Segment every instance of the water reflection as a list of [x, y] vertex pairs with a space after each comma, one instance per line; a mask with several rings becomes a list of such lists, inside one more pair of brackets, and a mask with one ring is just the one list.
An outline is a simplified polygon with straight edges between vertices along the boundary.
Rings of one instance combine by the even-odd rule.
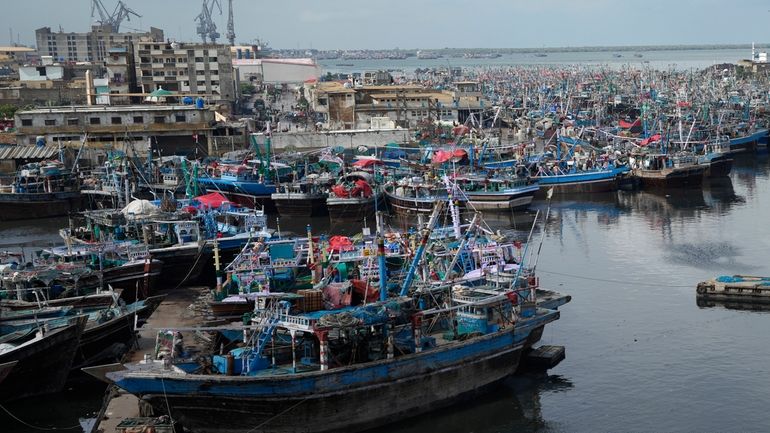
[[527, 431], [558, 431], [562, 429], [557, 425], [544, 419], [542, 411], [541, 396], [569, 390], [574, 386], [569, 379], [556, 375], [534, 374], [510, 377], [499, 386], [487, 393], [474, 398], [463, 404], [458, 404], [451, 407], [433, 412], [428, 416], [414, 418], [370, 431], [374, 433], [381, 433], [397, 431], [401, 433], [449, 432], [470, 432], [479, 433]]
[[730, 310], [736, 310], [758, 312], [770, 312], [770, 303], [746, 302], [727, 301], [696, 298], [696, 304], [699, 308], [704, 309], [718, 308]]

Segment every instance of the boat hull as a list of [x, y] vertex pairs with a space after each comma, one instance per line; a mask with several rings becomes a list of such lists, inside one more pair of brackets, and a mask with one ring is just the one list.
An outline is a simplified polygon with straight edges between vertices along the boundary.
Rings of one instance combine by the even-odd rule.
[[432, 212], [437, 201], [446, 201], [448, 197], [434, 197], [422, 198], [404, 197], [396, 195], [386, 190], [387, 201], [395, 214], [408, 217], [420, 214], [428, 215]]
[[333, 198], [329, 197], [326, 202], [329, 215], [332, 220], [359, 220], [373, 217], [375, 213], [375, 198]]
[[668, 188], [691, 187], [698, 187], [702, 186], [705, 170], [704, 166], [701, 165], [697, 166], [693, 166], [676, 169], [668, 169], [663, 171], [635, 169], [632, 174], [639, 179], [643, 188], [662, 189]]
[[540, 190], [539, 186], [530, 186], [511, 192], [481, 193], [467, 192], [465, 193], [468, 205], [479, 210], [500, 210], [504, 211], [511, 210], [524, 210], [528, 208], [533, 200], [536, 193]]
[[88, 327], [83, 331], [73, 363], [72, 369], [78, 369], [104, 362], [117, 362], [129, 350], [132, 343], [135, 339], [134, 325], [136, 316], [149, 307], [144, 306], [134, 311], [129, 312], [92, 327]]
[[0, 355], [0, 364], [17, 361], [17, 363], [7, 376], [0, 388], [0, 401], [6, 401], [57, 392], [63, 388], [72, 364], [87, 318], [83, 316], [75, 320], [72, 324], [51, 331], [40, 340], [32, 342]]
[[84, 201], [80, 192], [62, 192], [60, 193], [30, 193], [22, 194], [0, 193], [0, 221], [23, 220], [37, 218], [44, 218], [60, 216], [65, 216], [72, 212], [82, 211]]
[[[442, 407], [476, 394], [516, 372], [522, 353], [538, 341], [547, 323], [558, 319], [559, 311], [547, 311], [518, 325], [463, 341], [456, 341], [445, 346], [420, 353], [414, 353], [391, 359], [308, 373], [246, 377], [230, 376], [163, 375], [117, 372], [106, 375], [119, 386], [140, 397], [158, 414], [170, 412], [173, 418], [192, 431], [209, 433], [254, 431], [255, 425], [263, 432], [298, 432], [359, 431], [417, 415]], [[355, 411], [339, 410], [347, 407], [356, 407]]]
[[614, 192], [618, 190], [619, 182], [616, 176], [611, 178], [586, 180], [567, 181], [563, 182], [552, 183], [540, 181], [541, 187], [537, 196], [544, 197], [548, 190], [552, 188], [555, 194], [590, 193]]
[[153, 258], [160, 260], [163, 264], [163, 269], [159, 277], [159, 283], [167, 286], [169, 285], [173, 286], [180, 285], [184, 283], [191, 284], [198, 280], [212, 254], [210, 250], [206, 248], [193, 245], [194, 246], [173, 247], [151, 250], [150, 252]]
[[276, 194], [271, 195], [274, 204], [280, 216], [284, 217], [289, 216], [300, 216], [305, 217], [320, 216], [328, 214], [326, 202], [326, 197], [321, 195], [309, 196], [302, 194]]

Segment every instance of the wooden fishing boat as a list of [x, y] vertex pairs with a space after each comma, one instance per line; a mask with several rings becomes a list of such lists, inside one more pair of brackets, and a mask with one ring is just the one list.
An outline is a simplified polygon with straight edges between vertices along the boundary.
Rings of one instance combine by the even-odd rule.
[[276, 192], [270, 195], [278, 212], [282, 217], [293, 216], [310, 217], [324, 215], [328, 214], [327, 203], [327, 196], [328, 194], [312, 183], [280, 184]]
[[38, 163], [33, 163], [22, 166], [11, 184], [0, 185], [0, 221], [4, 221], [61, 216], [81, 210], [84, 201], [79, 188], [77, 176], [65, 169], [61, 163], [53, 161]]
[[503, 178], [499, 177], [487, 178], [476, 176], [458, 176], [454, 180], [467, 206], [480, 210], [523, 210], [528, 208], [540, 187], [536, 181], [531, 181], [527, 178]]
[[0, 392], [0, 401], [6, 401], [44, 394], [57, 392], [62, 389], [69, 373], [83, 331], [88, 317], [80, 316], [72, 319], [71, 323], [63, 327], [42, 332], [34, 333], [25, 341], [11, 344], [0, 344], [0, 364], [16, 361], [15, 366], [3, 382]]
[[330, 218], [333, 220], [359, 220], [373, 217], [378, 206], [377, 201], [380, 200], [380, 191], [378, 187], [372, 187], [375, 183], [372, 175], [368, 173], [360, 171], [356, 171], [342, 176], [338, 182], [331, 188], [331, 192], [327, 197], [326, 202]]
[[665, 154], [656, 154], [652, 155], [646, 155], [642, 160], [640, 165], [632, 170], [632, 175], [639, 179], [643, 188], [665, 188], [692, 187], [701, 187], [702, 185], [707, 165], [703, 164], [698, 164], [695, 156], [673, 156]]

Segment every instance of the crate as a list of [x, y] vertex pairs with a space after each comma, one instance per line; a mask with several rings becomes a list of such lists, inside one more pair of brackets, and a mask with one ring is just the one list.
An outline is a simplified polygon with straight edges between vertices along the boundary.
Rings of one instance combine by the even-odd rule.
[[116, 433], [173, 433], [174, 429], [173, 422], [167, 416], [162, 416], [160, 417], [147, 417], [127, 418], [121, 421], [116, 427]]
[[296, 305], [299, 310], [303, 312], [309, 312], [318, 311], [324, 309], [323, 302], [323, 295], [321, 290], [317, 289], [306, 289], [302, 290], [298, 290], [297, 295], [301, 296]]

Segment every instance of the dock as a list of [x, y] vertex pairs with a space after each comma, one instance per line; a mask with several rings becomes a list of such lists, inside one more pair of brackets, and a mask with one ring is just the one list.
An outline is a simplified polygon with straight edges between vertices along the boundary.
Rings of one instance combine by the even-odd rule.
[[[148, 320], [143, 327], [139, 329], [138, 348], [129, 353], [126, 362], [136, 362], [142, 360], [145, 354], [153, 352], [158, 330], [166, 328], [170, 329], [195, 327], [203, 324], [206, 319], [202, 309], [202, 300], [209, 289], [205, 287], [182, 287], [175, 290], [169, 290], [163, 291], [167, 296]], [[98, 416], [93, 429], [90, 433], [112, 433], [125, 431], [126, 426], [136, 422], [132, 419], [145, 417], [146, 413], [140, 410], [140, 402], [137, 397], [120, 390], [113, 386], [109, 391], [109, 397], [105, 399], [105, 404]], [[186, 348], [195, 347], [194, 336], [190, 333], [183, 333]], [[152, 419], [147, 418], [147, 423], [154, 423]]]

